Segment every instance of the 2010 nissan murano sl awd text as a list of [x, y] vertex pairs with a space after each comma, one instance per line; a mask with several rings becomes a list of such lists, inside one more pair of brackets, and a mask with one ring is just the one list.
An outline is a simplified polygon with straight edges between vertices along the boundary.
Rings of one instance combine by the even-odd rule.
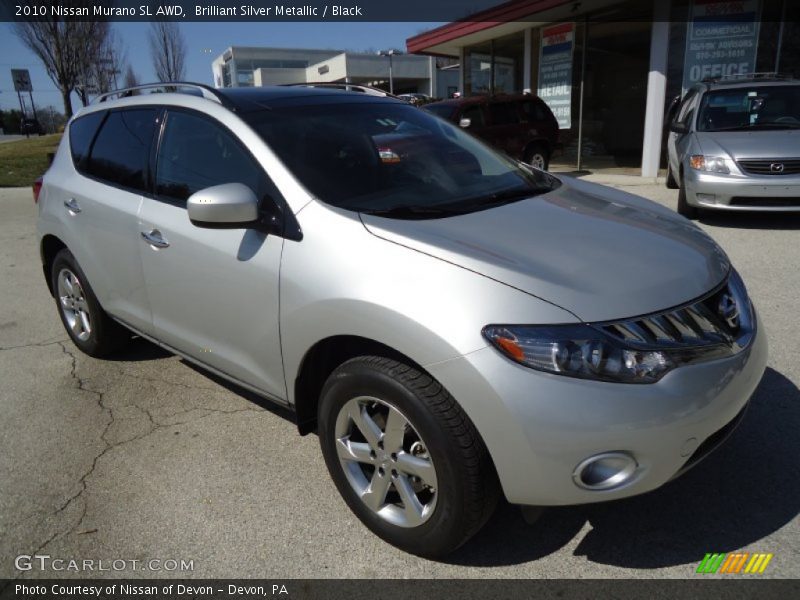
[[194, 84], [175, 84], [164, 93], [148, 93], [154, 86], [102, 98], [73, 118], [38, 192], [38, 230], [45, 277], [68, 335], [83, 352], [99, 358], [117, 350], [135, 333], [293, 411], [301, 433], [317, 431], [325, 463], [344, 501], [366, 526], [389, 543], [422, 556], [440, 556], [462, 545], [488, 520], [501, 494], [511, 503], [527, 506], [563, 505], [619, 499], [655, 489], [689, 468], [715, 447], [737, 424], [766, 367], [767, 343], [744, 284], [724, 253], [703, 231], [672, 211], [636, 196], [567, 177], [555, 177], [502, 156], [461, 129], [400, 101], [337, 90], [290, 87], [215, 90]]

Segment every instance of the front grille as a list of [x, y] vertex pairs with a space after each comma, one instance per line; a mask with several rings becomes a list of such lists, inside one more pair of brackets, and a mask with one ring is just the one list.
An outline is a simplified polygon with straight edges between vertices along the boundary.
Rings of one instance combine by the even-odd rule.
[[[729, 286], [727, 284], [702, 299], [688, 305], [657, 314], [601, 325], [605, 332], [626, 343], [636, 345], [675, 347], [692, 347], [731, 344], [741, 335], [741, 319], [733, 320], [733, 325], [721, 316], [719, 307], [724, 295], [730, 296]], [[746, 307], [740, 306], [737, 310], [743, 313]]]
[[800, 158], [778, 158], [774, 159], [743, 159], [737, 161], [741, 169], [745, 172], [756, 175], [773, 175], [777, 176], [784, 175], [793, 175], [800, 174]]
[[800, 208], [800, 197], [759, 197], [737, 196], [731, 198], [730, 206], [755, 207], [775, 207]]

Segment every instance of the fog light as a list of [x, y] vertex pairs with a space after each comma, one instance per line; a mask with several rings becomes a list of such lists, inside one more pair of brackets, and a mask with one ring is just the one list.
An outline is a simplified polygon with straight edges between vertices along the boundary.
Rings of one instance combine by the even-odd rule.
[[574, 481], [579, 487], [593, 491], [613, 489], [626, 483], [633, 475], [638, 465], [636, 461], [631, 455], [621, 452], [609, 452], [590, 457], [581, 462], [575, 469], [573, 475]]
[[700, 193], [695, 194], [699, 202], [713, 203], [717, 202], [716, 201], [716, 194]]

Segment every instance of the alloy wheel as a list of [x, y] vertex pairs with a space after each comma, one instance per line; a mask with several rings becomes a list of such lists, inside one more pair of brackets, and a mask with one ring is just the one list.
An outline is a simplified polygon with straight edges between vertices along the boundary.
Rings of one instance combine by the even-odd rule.
[[437, 479], [435, 467], [427, 446], [409, 420], [396, 408], [385, 401], [373, 397], [361, 396], [350, 400], [343, 405], [338, 414], [335, 427], [335, 442], [340, 464], [350, 485], [367, 507], [383, 519], [397, 526], [409, 528], [421, 525], [433, 514], [437, 500]]
[[84, 341], [88, 340], [92, 332], [92, 326], [88, 303], [85, 296], [84, 291], [78, 278], [71, 270], [64, 268], [59, 272], [57, 283], [59, 302], [59, 306], [70, 329], [77, 339]]

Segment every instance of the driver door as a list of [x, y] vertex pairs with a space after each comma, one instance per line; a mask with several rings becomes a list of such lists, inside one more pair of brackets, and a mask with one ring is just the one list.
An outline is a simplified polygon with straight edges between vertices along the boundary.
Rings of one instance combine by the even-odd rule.
[[232, 132], [216, 121], [200, 113], [183, 109], [169, 109], [156, 159], [155, 197], [144, 199], [140, 219], [141, 238], [140, 251], [156, 337], [180, 352], [278, 399], [286, 399], [279, 335], [279, 269], [283, 238], [254, 228], [220, 229], [198, 227], [189, 221], [185, 201], [194, 192], [214, 185], [237, 182], [249, 186], [261, 200], [263, 210], [279, 199], [279, 193], [262, 168]]

